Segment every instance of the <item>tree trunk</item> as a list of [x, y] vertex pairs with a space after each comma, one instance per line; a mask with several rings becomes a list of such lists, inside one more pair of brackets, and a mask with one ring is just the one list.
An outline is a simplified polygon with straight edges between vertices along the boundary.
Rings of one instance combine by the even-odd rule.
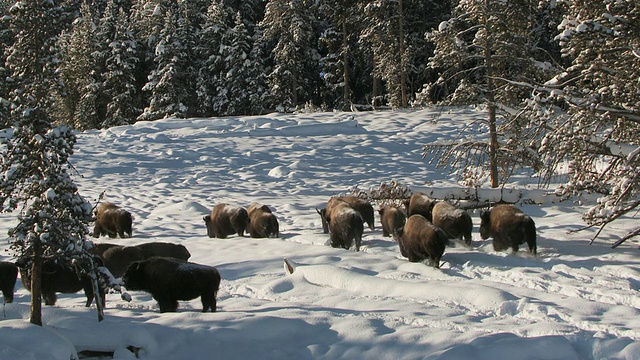
[[398, 3], [399, 34], [400, 58], [400, 81], [401, 101], [400, 108], [407, 108], [406, 79], [405, 52], [405, 40], [403, 18], [403, 1], [399, 0]]
[[98, 317], [98, 322], [104, 320], [104, 305], [102, 299], [100, 288], [97, 276], [98, 276], [98, 272], [94, 265], [92, 267], [92, 272], [91, 276], [92, 286], [94, 293], [94, 300], [96, 304], [96, 309]]
[[292, 105], [294, 110], [297, 106], [298, 104], [297, 89], [297, 70], [296, 72], [293, 68], [292, 75], [293, 73], [292, 80]]
[[490, 24], [487, 20], [485, 24], [487, 35], [484, 52], [485, 58], [487, 89], [487, 98], [489, 117], [489, 138], [490, 178], [491, 187], [496, 189], [499, 185], [497, 157], [498, 149], [497, 131], [496, 114], [496, 109], [494, 89], [493, 79], [492, 56], [492, 45]]
[[30, 323], [40, 326], [42, 326], [42, 293], [41, 289], [42, 271], [42, 265], [43, 261], [42, 248], [39, 240], [35, 240], [33, 245], [34, 253], [31, 269], [31, 298], [30, 319]]
[[343, 106], [344, 110], [350, 109], [351, 107], [349, 79], [348, 54], [348, 44], [347, 23], [346, 25], [347, 19], [346, 14], [343, 13], [342, 18], [343, 45], [342, 43], [343, 50], [343, 80], [344, 84], [343, 89]]

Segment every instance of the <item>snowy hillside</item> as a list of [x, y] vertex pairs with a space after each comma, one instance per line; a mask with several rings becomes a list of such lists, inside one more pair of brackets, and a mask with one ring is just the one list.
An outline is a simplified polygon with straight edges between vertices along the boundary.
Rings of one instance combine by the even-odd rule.
[[[421, 160], [421, 145], [454, 138], [459, 130], [484, 114], [467, 109], [379, 112], [302, 114], [275, 114], [253, 117], [201, 119], [170, 119], [81, 133], [72, 162], [82, 177], [75, 177], [82, 195], [93, 202], [105, 190], [105, 199], [119, 204], [134, 215], [133, 239], [100, 239], [96, 241], [131, 245], [160, 240], [185, 245], [192, 254], [190, 261], [217, 267], [222, 276], [217, 313], [202, 313], [200, 299], [180, 303], [178, 312], [160, 314], [156, 302], [147, 293], [130, 291], [132, 302], [121, 301], [120, 294], [108, 294], [104, 322], [97, 323], [95, 309], [84, 308], [85, 294], [60, 294], [56, 306], [43, 308], [43, 329], [28, 324], [30, 295], [18, 281], [14, 303], [5, 305], [0, 321], [0, 359], [69, 359], [86, 350], [113, 353], [120, 360], [134, 357], [127, 347], [135, 348], [142, 359], [640, 359], [640, 260], [637, 240], [629, 240], [616, 250], [609, 247], [617, 235], [625, 233], [624, 222], [611, 226], [611, 232], [589, 245], [593, 232], [568, 232], [584, 226], [579, 215], [589, 206], [565, 203], [535, 188], [536, 180], [527, 173], [517, 177], [502, 196], [518, 198], [522, 192], [541, 204], [517, 204], [537, 222], [538, 258], [530, 256], [523, 248], [518, 254], [494, 252], [490, 240], [482, 241], [478, 232], [479, 212], [473, 212], [474, 229], [471, 249], [459, 243], [446, 249], [441, 270], [419, 263], [410, 263], [400, 255], [396, 241], [383, 237], [378, 217], [375, 231], [365, 229], [361, 253], [330, 248], [317, 211], [330, 197], [356, 187], [365, 190], [393, 180], [441, 198], [460, 188], [451, 176]], [[280, 223], [281, 238], [266, 239], [232, 236], [226, 239], [208, 239], [202, 217], [220, 202], [246, 206], [255, 201], [271, 206]], [[16, 220], [11, 214], [0, 215], [0, 230], [3, 234]], [[284, 270], [285, 257], [296, 267], [293, 275]], [[10, 260], [9, 252], [1, 251], [0, 260]], [[483, 196], [500, 196], [488, 190]]]

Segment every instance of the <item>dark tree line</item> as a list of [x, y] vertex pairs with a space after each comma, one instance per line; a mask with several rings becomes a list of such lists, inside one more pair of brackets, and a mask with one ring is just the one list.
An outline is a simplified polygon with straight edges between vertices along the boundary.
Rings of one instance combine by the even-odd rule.
[[[65, 13], [58, 30], [57, 45], [60, 52], [56, 66], [60, 86], [50, 90], [54, 98], [49, 111], [55, 120], [78, 129], [102, 128], [167, 117], [250, 115], [276, 110], [289, 111], [302, 107], [321, 109], [349, 109], [353, 103], [395, 108], [408, 107], [416, 98], [416, 93], [435, 76], [436, 72], [425, 65], [435, 46], [424, 36], [450, 15], [449, 1], [387, 0], [368, 1], [264, 0], [240, 1], [227, 0], [187, 1], [150, 0], [111, 0], [89, 1], [72, 0], [60, 2]], [[11, 45], [19, 36], [3, 26], [1, 30], [4, 60]], [[7, 15], [14, 1], [2, 0], [1, 12]], [[7, 100], [10, 87], [0, 86], [0, 97]], [[2, 123], [9, 124], [4, 111]]]

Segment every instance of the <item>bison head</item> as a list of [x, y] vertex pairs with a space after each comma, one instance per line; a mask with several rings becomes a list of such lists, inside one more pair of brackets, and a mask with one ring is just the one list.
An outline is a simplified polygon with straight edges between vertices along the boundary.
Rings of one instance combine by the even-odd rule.
[[133, 262], [127, 269], [125, 273], [122, 277], [122, 280], [125, 286], [129, 290], [145, 290], [147, 281], [144, 266], [141, 262]]
[[490, 236], [491, 229], [490, 210], [486, 210], [481, 212], [480, 216], [481, 222], [479, 231], [480, 231], [481, 238], [484, 240], [488, 239], [491, 235]]

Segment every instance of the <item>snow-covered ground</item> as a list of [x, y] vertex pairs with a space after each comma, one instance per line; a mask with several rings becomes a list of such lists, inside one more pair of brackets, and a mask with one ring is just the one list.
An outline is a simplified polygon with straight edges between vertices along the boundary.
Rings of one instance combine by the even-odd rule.
[[[333, 195], [347, 192], [355, 186], [365, 190], [395, 179], [415, 190], [445, 196], [459, 188], [452, 176], [421, 160], [421, 148], [424, 144], [453, 139], [461, 128], [484, 115], [470, 108], [413, 111], [303, 114], [276, 114], [252, 117], [177, 120], [171, 119], [81, 133], [72, 161], [81, 176], [75, 178], [83, 195], [93, 203], [101, 193], [134, 214], [134, 236], [130, 239], [102, 238], [96, 241], [131, 245], [158, 240], [183, 244], [192, 254], [190, 261], [217, 267], [222, 276], [217, 313], [202, 313], [200, 299], [180, 302], [178, 313], [159, 313], [157, 304], [147, 293], [130, 291], [132, 302], [124, 302], [117, 293], [107, 295], [106, 319], [98, 323], [95, 309], [84, 308], [85, 294], [60, 294], [56, 306], [43, 306], [43, 328], [28, 324], [30, 295], [17, 281], [15, 302], [4, 307], [0, 319], [0, 359], [71, 359], [84, 350], [115, 352], [115, 358], [126, 359], [135, 356], [126, 347], [136, 348], [142, 359], [640, 359], [640, 255], [637, 240], [630, 240], [615, 250], [609, 247], [618, 235], [627, 233], [623, 222], [611, 227], [611, 232], [589, 245], [593, 232], [568, 232], [584, 226], [579, 215], [588, 205], [560, 201], [535, 189], [536, 179], [525, 173], [516, 178], [504, 197], [530, 196], [543, 204], [518, 203], [537, 223], [539, 256], [535, 259], [523, 248], [518, 254], [494, 252], [490, 240], [482, 241], [478, 232], [479, 212], [473, 212], [474, 230], [471, 249], [459, 243], [446, 249], [441, 270], [419, 263], [410, 263], [399, 254], [397, 243], [382, 236], [378, 218], [374, 232], [366, 228], [361, 253], [329, 247], [317, 211]], [[208, 239], [202, 218], [215, 204], [223, 202], [245, 206], [257, 201], [271, 206], [280, 221], [281, 238], [266, 239], [232, 236], [226, 239]], [[12, 214], [1, 214], [0, 233], [16, 223]], [[297, 268], [292, 275], [283, 270], [285, 257]], [[0, 251], [0, 260], [11, 260], [8, 252]]]

